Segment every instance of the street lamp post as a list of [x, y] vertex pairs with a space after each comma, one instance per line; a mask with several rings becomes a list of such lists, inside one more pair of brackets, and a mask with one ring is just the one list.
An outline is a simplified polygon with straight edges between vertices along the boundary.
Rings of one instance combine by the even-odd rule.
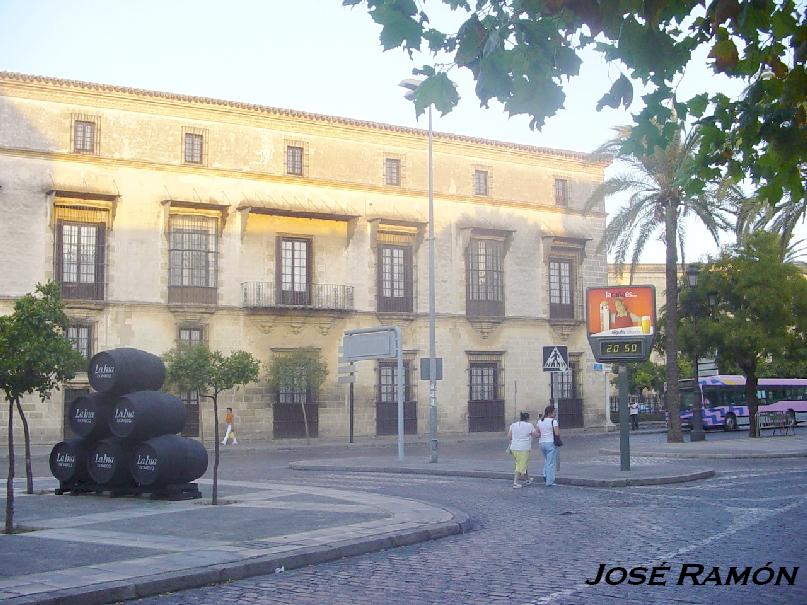
[[[703, 428], [702, 393], [699, 384], [699, 362], [697, 353], [694, 354], [694, 378], [695, 396], [693, 405], [692, 420], [692, 427], [690, 437], [690, 442], [705, 441], [705, 433]], [[697, 284], [700, 265], [696, 263], [688, 266], [686, 273], [690, 288], [695, 288]]]
[[[428, 313], [429, 333], [429, 439], [430, 445], [429, 462], [435, 464], [438, 460], [437, 417], [437, 405], [436, 392], [437, 388], [436, 371], [435, 290], [435, 242], [433, 196], [432, 126], [432, 108], [431, 103], [428, 108], [428, 216], [429, 240], [428, 255], [428, 281], [429, 309]], [[423, 81], [415, 79], [405, 79], [400, 82], [400, 86], [407, 89], [406, 98], [412, 100], [417, 89]]]

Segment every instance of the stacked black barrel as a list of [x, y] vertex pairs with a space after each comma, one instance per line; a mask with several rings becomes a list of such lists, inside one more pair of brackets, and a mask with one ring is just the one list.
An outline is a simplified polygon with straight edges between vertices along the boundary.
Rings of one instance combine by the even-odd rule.
[[57, 494], [66, 492], [109, 491], [114, 495], [150, 492], [155, 496], [199, 497], [198, 487], [191, 482], [203, 475], [207, 468], [208, 458], [205, 448], [197, 441], [179, 436], [186, 420], [186, 410], [182, 401], [174, 396], [160, 391], [165, 379], [165, 366], [159, 357], [139, 349], [120, 348], [98, 353], [91, 359], [88, 371], [89, 382], [95, 392], [76, 399], [69, 410], [69, 423], [76, 437], [56, 444], [51, 452], [50, 467], [53, 474], [61, 482]]

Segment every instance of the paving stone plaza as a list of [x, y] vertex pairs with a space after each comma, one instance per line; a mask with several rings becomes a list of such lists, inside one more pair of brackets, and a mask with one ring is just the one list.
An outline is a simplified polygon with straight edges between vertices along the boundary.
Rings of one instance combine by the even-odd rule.
[[[632, 476], [682, 476], [707, 469], [713, 476], [686, 482], [616, 487], [607, 482], [620, 475], [616, 435], [583, 433], [566, 436], [558, 485], [550, 489], [538, 484], [512, 491], [502, 439], [445, 440], [434, 474], [415, 474], [425, 455], [424, 443], [408, 443], [406, 462], [412, 472], [401, 472], [394, 443], [288, 447], [248, 445], [224, 449], [220, 474], [220, 507], [203, 501], [163, 502], [139, 498], [52, 495], [43, 456], [35, 455], [36, 495], [17, 497], [18, 522], [33, 531], [5, 538], [0, 553], [0, 596], [6, 603], [98, 603], [128, 600], [142, 604], [307, 603], [603, 603], [615, 599], [629, 603], [801, 603], [807, 601], [807, 579], [799, 569], [792, 585], [785, 581], [724, 585], [730, 567], [792, 571], [804, 561], [807, 502], [807, 435], [801, 427], [795, 437], [767, 438], [748, 448], [743, 435], [710, 433], [706, 447], [719, 448], [723, 455], [687, 459], [665, 447], [663, 434], [647, 432], [633, 436]], [[603, 563], [609, 568], [668, 567], [663, 585], [591, 584]], [[688, 579], [678, 585], [683, 565], [703, 565], [700, 581], [716, 566], [722, 579], [696, 586]], [[204, 496], [210, 498], [210, 474], [199, 483]], [[581, 479], [596, 477], [601, 486], [589, 486]], [[541, 464], [533, 457], [531, 472], [536, 475]], [[298, 470], [308, 464], [321, 470]]]

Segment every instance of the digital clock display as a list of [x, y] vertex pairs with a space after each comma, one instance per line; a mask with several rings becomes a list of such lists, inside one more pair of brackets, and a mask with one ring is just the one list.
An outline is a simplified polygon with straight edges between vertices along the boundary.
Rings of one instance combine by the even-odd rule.
[[639, 356], [643, 353], [642, 340], [625, 340], [627, 341], [609, 342], [601, 342], [601, 356], [612, 356], [616, 355], [623, 356]]

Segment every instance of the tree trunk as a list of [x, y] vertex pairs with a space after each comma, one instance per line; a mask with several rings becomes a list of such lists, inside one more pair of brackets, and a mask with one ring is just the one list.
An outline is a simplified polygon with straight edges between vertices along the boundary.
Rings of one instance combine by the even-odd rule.
[[758, 385], [758, 379], [755, 368], [742, 368], [744, 372], [746, 381], [745, 388], [745, 400], [748, 405], [749, 415], [749, 437], [755, 438], [760, 436], [757, 425], [758, 403], [757, 391]]
[[213, 397], [214, 417], [214, 459], [213, 476], [212, 499], [212, 504], [217, 505], [217, 482], [220, 453], [219, 432], [218, 418], [217, 393], [215, 393]]
[[16, 402], [16, 407], [23, 423], [25, 450], [25, 466], [27, 482], [27, 494], [33, 494], [33, 479], [31, 457], [30, 436], [28, 423], [19, 399]]
[[14, 485], [13, 485], [15, 470], [14, 441], [13, 440], [13, 414], [14, 406], [13, 402], [9, 399], [8, 438], [8, 443], [9, 465], [7, 480], [7, 492], [5, 518], [5, 534], [11, 534], [13, 530], [14, 502]]
[[667, 410], [669, 414], [669, 424], [667, 441], [673, 443], [679, 443], [683, 441], [681, 426], [680, 409], [678, 354], [678, 287], [677, 264], [677, 201], [669, 199], [665, 207], [666, 273], [666, 335], [665, 352], [666, 356]]
[[306, 437], [306, 442], [307, 446], [310, 445], [310, 439], [309, 428], [307, 418], [307, 414], [305, 406], [307, 401], [308, 397], [306, 396], [301, 403]]

